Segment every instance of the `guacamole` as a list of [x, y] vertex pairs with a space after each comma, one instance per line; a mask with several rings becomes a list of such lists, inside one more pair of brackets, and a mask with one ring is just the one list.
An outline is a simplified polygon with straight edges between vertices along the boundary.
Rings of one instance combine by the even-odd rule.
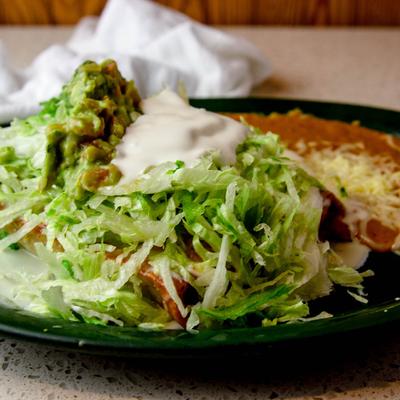
[[90, 61], [85, 62], [78, 68], [70, 81], [64, 86], [60, 95], [44, 103], [40, 116], [46, 120], [46, 135], [47, 139], [46, 156], [40, 182], [40, 190], [46, 189], [53, 183], [63, 186], [66, 178], [74, 180], [73, 190], [78, 198], [85, 191], [93, 192], [100, 186], [114, 184], [119, 180], [120, 173], [116, 167], [109, 164], [116, 146], [125, 132], [126, 127], [132, 123], [138, 112], [138, 105], [140, 98], [133, 81], [127, 81], [121, 75], [114, 60], [107, 60], [100, 64]]

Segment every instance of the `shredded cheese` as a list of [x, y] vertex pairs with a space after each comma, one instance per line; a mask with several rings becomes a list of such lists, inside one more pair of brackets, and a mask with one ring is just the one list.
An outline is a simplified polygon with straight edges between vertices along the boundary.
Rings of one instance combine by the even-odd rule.
[[305, 146], [303, 142], [299, 142], [296, 151], [303, 156], [306, 167], [331, 191], [339, 198], [346, 203], [346, 198], [358, 200], [366, 207], [371, 217], [378, 219], [381, 223], [396, 230], [400, 230], [400, 166], [384, 155], [372, 155], [364, 151], [362, 143], [345, 144], [332, 148], [319, 149], [310, 145]]

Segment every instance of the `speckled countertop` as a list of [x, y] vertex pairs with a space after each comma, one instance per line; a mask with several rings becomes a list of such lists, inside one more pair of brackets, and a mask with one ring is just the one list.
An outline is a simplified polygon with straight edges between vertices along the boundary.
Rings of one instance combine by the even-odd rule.
[[[209, 365], [171, 364], [114, 359], [58, 350], [42, 345], [11, 339], [0, 339], [0, 399], [12, 400], [17, 399], [41, 400], [70, 399], [180, 399], [184, 400], [227, 399], [239, 400], [254, 399], [308, 399], [312, 400], [337, 399], [400, 399], [400, 328], [395, 328], [358, 352], [347, 351], [321, 364], [313, 364], [308, 359], [295, 368], [290, 368], [291, 360], [287, 359], [288, 367], [276, 369], [266, 359], [256, 368], [250, 360], [238, 362], [237, 366], [231, 363], [229, 368], [221, 362]], [[368, 104], [400, 110], [400, 29], [306, 29], [230, 27], [223, 29], [251, 40], [271, 59], [275, 71], [270, 79], [255, 90], [254, 94], [261, 95], [328, 100]], [[12, 62], [20, 66], [27, 65], [37, 53], [52, 43], [64, 41], [71, 33], [71, 28], [18, 28], [0, 27], [0, 40], [8, 48]]]
[[136, 360], [122, 360], [55, 350], [44, 345], [28, 344], [15, 340], [0, 340], [0, 398], [10, 400], [18, 399], [41, 400], [70, 400], [74, 399], [93, 400], [120, 399], [145, 400], [149, 399], [168, 400], [172, 399], [189, 400], [257, 400], [268, 399], [317, 400], [338, 399], [342, 400], [359, 399], [377, 400], [386, 399], [400, 399], [400, 345], [398, 340], [400, 329], [389, 334], [384, 335], [376, 344], [357, 351], [340, 354], [335, 359], [313, 364], [308, 360], [297, 360], [298, 367], [291, 367], [292, 360], [287, 359], [287, 368], [283, 366], [276, 370], [274, 364], [269, 362], [268, 358], [255, 363], [250, 360], [235, 363], [213, 362], [208, 365], [198, 365], [192, 362], [165, 364], [160, 365], [157, 361], [147, 362]]

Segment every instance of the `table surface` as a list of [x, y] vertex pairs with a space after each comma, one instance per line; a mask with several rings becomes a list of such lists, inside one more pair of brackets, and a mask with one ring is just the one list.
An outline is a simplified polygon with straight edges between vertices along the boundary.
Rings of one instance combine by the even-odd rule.
[[[303, 367], [291, 372], [275, 371], [272, 365], [265, 372], [239, 364], [236, 373], [226, 373], [223, 363], [220, 368], [202, 369], [182, 368], [176, 365], [169, 366], [106, 358], [56, 350], [42, 345], [27, 343], [11, 339], [0, 339], [0, 399], [54, 400], [59, 399], [188, 399], [192, 400], [209, 399], [308, 399], [313, 400], [336, 399], [400, 399], [400, 330], [395, 330], [363, 352], [344, 354], [337, 360], [317, 366], [310, 366], [305, 362]], [[224, 27], [223, 30], [251, 41], [271, 60], [275, 71], [268, 80], [254, 90], [254, 95], [338, 101], [378, 106], [400, 110], [400, 28], [350, 29], [235, 27]], [[0, 27], [0, 41], [8, 50], [11, 62], [20, 67], [27, 66], [37, 54], [51, 44], [64, 42], [71, 33], [71, 28]]]

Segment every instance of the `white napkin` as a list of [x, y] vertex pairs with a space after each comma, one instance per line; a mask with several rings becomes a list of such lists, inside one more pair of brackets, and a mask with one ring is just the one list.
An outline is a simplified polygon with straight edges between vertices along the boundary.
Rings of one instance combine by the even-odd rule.
[[84, 18], [77, 27], [71, 39], [64, 45], [53, 45], [38, 55], [30, 67], [23, 70], [15, 70], [7, 62], [7, 55], [0, 42], [0, 123], [8, 122], [15, 117], [24, 117], [39, 110], [38, 103], [58, 94], [63, 84], [68, 81], [76, 67], [85, 60], [90, 59], [97, 61], [112, 58], [116, 60], [123, 75], [128, 79], [134, 80], [142, 96], [147, 96], [158, 92], [166, 86], [176, 90], [182, 83], [186, 88], [187, 94], [191, 97], [214, 97], [247, 96], [253, 86], [263, 81], [270, 73], [269, 63], [254, 46], [247, 42], [196, 22], [184, 15], [147, 0], [109, 0], [100, 18], [90, 17]]

